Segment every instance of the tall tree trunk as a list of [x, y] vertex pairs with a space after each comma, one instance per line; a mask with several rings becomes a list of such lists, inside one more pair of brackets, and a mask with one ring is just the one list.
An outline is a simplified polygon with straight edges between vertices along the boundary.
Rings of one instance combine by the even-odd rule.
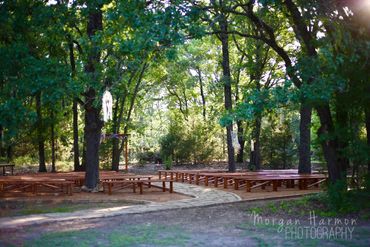
[[79, 156], [80, 158], [79, 146], [79, 142], [78, 123], [78, 104], [76, 99], [74, 99], [73, 102], [72, 110], [73, 112], [73, 142], [74, 160], [74, 171], [83, 171], [82, 166], [80, 165]]
[[253, 151], [251, 152], [250, 163], [252, 169], [259, 170], [261, 169], [261, 157], [260, 144], [261, 124], [262, 120], [260, 115], [257, 115], [255, 120], [255, 124], [254, 129], [252, 135], [253, 141]]
[[4, 139], [4, 131], [2, 125], [0, 125], [0, 157], [5, 157]]
[[37, 135], [38, 143], [39, 163], [39, 172], [47, 172], [46, 166], [45, 163], [45, 155], [44, 136], [43, 131], [44, 131], [42, 118], [41, 103], [41, 94], [40, 92], [36, 94], [36, 102], [37, 122]]
[[[131, 118], [131, 114], [134, 107], [135, 101], [137, 94], [139, 91], [140, 85], [144, 75], [144, 73], [148, 65], [147, 62], [144, 62], [143, 66], [140, 71], [139, 77], [137, 79], [132, 97], [130, 102], [130, 106], [127, 113], [126, 120], [126, 126], [125, 126], [123, 134], [128, 135], [127, 122], [128, 124]], [[122, 140], [120, 148], [119, 145], [118, 139], [114, 138], [113, 141], [113, 151], [115, 155], [115, 156], [112, 157], [112, 170], [117, 171], [118, 171], [119, 167], [119, 159], [125, 145], [125, 141], [128, 141], [127, 138]], [[125, 103], [127, 97], [126, 96], [123, 100], [122, 105], [118, 119], [117, 128], [117, 132], [120, 128], [121, 122], [122, 120], [124, 103]], [[130, 78], [130, 84], [132, 83], [131, 82], [134, 78], [134, 76]]]
[[[130, 104], [125, 121], [126, 121], [126, 124], [124, 128], [124, 135], [127, 136], [128, 134], [128, 127], [127, 123], [129, 123], [131, 118], [131, 116], [134, 106], [137, 95], [139, 91], [139, 90], [144, 74], [145, 71], [148, 66], [147, 62], [144, 62], [143, 66], [141, 70], [135, 86], [134, 91], [132, 97], [130, 101]], [[122, 152], [125, 145], [125, 142], [128, 142], [128, 138], [126, 138], [122, 140], [121, 145], [118, 152], [118, 158]]]
[[[364, 106], [365, 110], [365, 122], [367, 137], [367, 146], [369, 150], [370, 148], [370, 104], [368, 104]], [[368, 160], [368, 174], [370, 174], [370, 157]]]
[[[236, 122], [237, 126], [237, 133], [238, 141], [240, 145], [240, 149], [238, 153], [237, 152], [236, 162], [239, 163], [243, 163], [244, 161], [244, 149], [245, 145], [244, 134], [243, 121], [239, 120]], [[239, 101], [239, 87], [240, 79], [242, 64], [244, 60], [245, 56], [244, 53], [243, 53], [240, 59], [235, 82], [235, 102], [238, 103]]]
[[81, 171], [86, 171], [86, 155], [87, 157], [86, 150], [86, 134], [84, 133], [83, 141], [82, 156], [81, 167]]
[[[79, 143], [78, 122], [78, 105], [76, 97], [73, 101], [72, 111], [73, 115], [73, 143], [74, 163], [74, 171], [80, 171], [82, 170], [80, 165], [79, 158], [80, 154], [79, 153]], [[73, 43], [70, 39], [69, 44], [70, 65], [71, 67], [71, 75], [72, 79], [74, 79], [76, 74], [75, 59], [73, 45]]]
[[354, 126], [349, 126], [349, 118], [347, 104], [343, 102], [345, 102], [344, 95], [338, 94], [336, 96], [336, 105], [335, 109], [336, 113], [336, 131], [338, 142], [338, 164], [340, 167], [341, 171], [346, 171], [349, 166], [349, 160], [346, 156], [342, 154], [345, 149], [349, 146], [348, 131], [349, 127], [353, 127]]
[[200, 92], [202, 101], [202, 113], [204, 121], [206, 121], [206, 102], [205, 98], [203, 82], [202, 77], [201, 71], [198, 67], [197, 69], [198, 75], [200, 88]]
[[55, 138], [55, 130], [54, 117], [54, 113], [52, 109], [51, 114], [51, 122], [52, 120], [51, 127], [51, 157], [52, 159], [51, 172], [56, 172], [56, 167], [55, 165], [56, 161], [56, 157]]
[[[329, 137], [329, 140], [322, 141], [322, 145], [324, 154], [327, 164], [330, 182], [334, 183], [345, 178], [345, 171], [343, 171], [340, 163], [338, 149], [338, 140], [335, 135], [335, 130], [334, 123], [332, 117], [332, 113], [330, 109], [329, 104], [323, 104], [323, 105], [315, 107], [319, 116], [321, 126], [318, 131], [318, 136], [324, 139]], [[317, 52], [315, 48], [316, 41], [314, 33], [310, 32], [307, 27], [306, 23], [299, 10], [295, 3], [291, 0], [285, 0], [284, 3], [288, 10], [291, 18], [294, 25], [293, 29], [303, 48], [308, 57], [315, 59], [318, 57]]]
[[[118, 134], [120, 131], [121, 125], [123, 118], [123, 114], [126, 101], [128, 92], [127, 93], [127, 89], [123, 94], [121, 99], [117, 99], [115, 109], [113, 123], [113, 133], [114, 133]], [[111, 170], [118, 171], [119, 169], [120, 155], [121, 151], [119, 145], [119, 140], [115, 138], [112, 141], [112, 163]], [[133, 72], [132, 73], [129, 80], [127, 84], [127, 87], [131, 87], [130, 86], [136, 74], [137, 70]]]
[[[101, 132], [103, 125], [102, 121], [100, 119], [100, 107], [97, 107], [94, 103], [98, 94], [92, 86], [85, 93], [85, 130], [84, 128], [86, 139], [86, 162], [85, 185], [88, 190], [96, 191], [98, 190], [99, 176], [99, 151]], [[96, 69], [95, 65], [100, 63], [100, 53], [98, 45], [95, 44], [94, 37], [97, 31], [102, 30], [102, 13], [101, 6], [99, 5], [93, 7], [89, 5], [90, 12], [87, 27], [87, 33], [93, 46], [91, 51], [88, 57], [88, 61], [85, 67], [85, 72], [89, 75], [89, 79], [94, 80], [98, 80], [96, 73]]]
[[300, 110], [300, 124], [299, 128], [300, 132], [299, 153], [299, 158], [298, 173], [301, 174], [311, 173], [311, 148], [310, 150], [311, 136], [310, 129], [311, 123], [312, 107], [304, 104], [305, 103], [301, 103]]
[[13, 157], [13, 147], [12, 145], [8, 145], [7, 150], [7, 163], [10, 163]]
[[244, 130], [243, 126], [242, 121], [238, 121], [236, 122], [237, 126], [237, 129], [238, 141], [240, 145], [240, 149], [238, 153], [237, 152], [236, 162], [239, 163], [243, 163], [244, 161], [244, 149], [245, 145], [244, 134]]
[[329, 105], [324, 105], [316, 107], [315, 108], [319, 116], [321, 126], [318, 130], [318, 137], [324, 139], [321, 142], [325, 159], [327, 163], [328, 170], [330, 181], [334, 183], [344, 178], [345, 174], [341, 170], [338, 162], [337, 145], [337, 140], [333, 137], [335, 132], [334, 131], [334, 126]]
[[[232, 110], [232, 101], [231, 78], [230, 66], [229, 55], [229, 50], [228, 29], [228, 25], [227, 20], [225, 15], [221, 14], [219, 23], [221, 30], [220, 39], [222, 46], [222, 66], [223, 72], [224, 94], [224, 99], [225, 107], [226, 111], [231, 112]], [[236, 170], [234, 154], [234, 149], [232, 143], [232, 123], [226, 127], [227, 133], [227, 139], [228, 161], [228, 168], [229, 172], [233, 172]]]
[[[119, 141], [117, 138], [113, 138], [112, 141], [112, 161], [111, 170], [116, 171], [120, 170], [119, 169]], [[117, 99], [115, 103], [113, 118], [113, 127], [112, 125], [113, 132], [114, 134], [118, 134], [119, 130], [120, 121], [118, 121], [118, 112], [120, 109], [120, 113], [119, 115], [121, 116], [123, 112], [124, 105], [122, 104], [121, 106], [121, 108], [119, 103], [120, 99]], [[123, 101], [122, 103], [124, 103], [124, 100], [121, 101]]]

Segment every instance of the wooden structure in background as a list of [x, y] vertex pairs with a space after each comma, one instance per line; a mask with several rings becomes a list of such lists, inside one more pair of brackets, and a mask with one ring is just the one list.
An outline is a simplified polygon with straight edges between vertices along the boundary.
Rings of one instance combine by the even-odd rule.
[[4, 177], [6, 175], [6, 171], [5, 168], [10, 167], [11, 171], [11, 175], [13, 175], [14, 169], [14, 165], [12, 164], [0, 164], [0, 168], [2, 168], [2, 173]]

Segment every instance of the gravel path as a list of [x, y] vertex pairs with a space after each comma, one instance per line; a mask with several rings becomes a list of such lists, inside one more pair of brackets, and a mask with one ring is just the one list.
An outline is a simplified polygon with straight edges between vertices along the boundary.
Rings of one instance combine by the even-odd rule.
[[[91, 219], [95, 218], [119, 216], [119, 215], [130, 214], [178, 209], [193, 207], [206, 206], [231, 202], [240, 201], [241, 199], [239, 196], [233, 193], [215, 189], [180, 183], [174, 183], [174, 191], [193, 197], [194, 198], [181, 200], [158, 203], [154, 203], [139, 205], [116, 207], [101, 209], [91, 209], [72, 212], [74, 213], [54, 213], [34, 215], [27, 216], [9, 217], [0, 218], [0, 228], [6, 229], [7, 228], [18, 228], [22, 226], [28, 226], [38, 224], [85, 219]], [[152, 183], [155, 185], [160, 186], [160, 184]]]

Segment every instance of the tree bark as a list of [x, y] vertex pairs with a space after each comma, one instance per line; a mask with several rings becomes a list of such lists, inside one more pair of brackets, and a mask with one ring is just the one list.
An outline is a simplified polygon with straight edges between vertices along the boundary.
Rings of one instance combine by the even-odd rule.
[[345, 177], [340, 168], [338, 163], [337, 146], [337, 140], [333, 137], [335, 132], [334, 131], [334, 126], [329, 106], [327, 104], [322, 106], [315, 107], [315, 108], [319, 116], [321, 126], [318, 130], [318, 134], [319, 138], [325, 138], [325, 140], [322, 140], [321, 143], [323, 150], [324, 156], [327, 163], [328, 170], [330, 181], [334, 183], [344, 178]]
[[73, 102], [72, 110], [73, 112], [73, 144], [74, 162], [74, 171], [83, 171], [82, 167], [80, 164], [79, 158], [80, 154], [79, 149], [79, 142], [78, 123], [78, 104], [76, 99], [74, 99]]
[[52, 120], [51, 127], [51, 155], [52, 159], [51, 172], [56, 172], [56, 156], [55, 139], [55, 130], [54, 117], [54, 113], [52, 109], [51, 114], [51, 122]]
[[[368, 104], [364, 106], [365, 110], [365, 122], [367, 137], [367, 146], [369, 150], [370, 148], [370, 104]], [[370, 159], [368, 156], [368, 170], [368, 174], [370, 174]]]
[[300, 124], [299, 128], [300, 132], [299, 155], [299, 158], [298, 173], [301, 174], [311, 173], [311, 148], [310, 150], [311, 136], [310, 129], [311, 123], [312, 107], [304, 104], [305, 103], [301, 103], [300, 110]]
[[[222, 45], [222, 66], [223, 72], [224, 94], [224, 98], [225, 108], [227, 112], [231, 112], [232, 108], [232, 101], [231, 78], [230, 66], [229, 55], [229, 50], [228, 29], [228, 25], [226, 17], [221, 13], [219, 24], [221, 29], [221, 33], [219, 37]], [[236, 170], [234, 154], [234, 149], [232, 143], [232, 123], [226, 127], [227, 133], [227, 139], [228, 161], [228, 168], [229, 172], [233, 172]]]
[[255, 120], [255, 124], [252, 136], [254, 142], [253, 145], [253, 151], [251, 152], [250, 163], [251, 166], [253, 170], [260, 170], [261, 168], [261, 157], [260, 144], [261, 124], [262, 120], [260, 115], [257, 115]]
[[[78, 105], [76, 97], [73, 101], [72, 111], [73, 115], [73, 143], [74, 163], [74, 171], [82, 171], [82, 167], [80, 166], [79, 157], [80, 156], [79, 151], [79, 143], [78, 122]], [[73, 43], [70, 39], [69, 44], [70, 65], [71, 67], [71, 75], [72, 79], [74, 79], [76, 74], [75, 59], [73, 45]]]
[[37, 134], [38, 144], [39, 164], [39, 172], [47, 172], [46, 166], [45, 163], [45, 148], [44, 144], [45, 140], [44, 140], [42, 114], [41, 107], [41, 94], [39, 91], [36, 95], [36, 102], [37, 122]]
[[336, 113], [336, 130], [338, 142], [338, 164], [340, 167], [341, 171], [346, 171], [349, 166], [349, 159], [343, 155], [342, 154], [343, 151], [349, 146], [348, 131], [350, 128], [354, 129], [353, 122], [350, 126], [349, 123], [349, 118], [347, 104], [343, 102], [346, 102], [344, 95], [340, 93], [336, 95], [336, 105], [335, 109]]
[[[85, 128], [84, 128], [86, 140], [86, 162], [85, 185], [89, 190], [96, 191], [99, 181], [99, 151], [101, 132], [103, 125], [102, 121], [100, 119], [100, 107], [97, 107], [94, 103], [98, 94], [93, 87], [89, 87], [85, 94]], [[93, 46], [88, 58], [85, 70], [91, 80], [97, 80], [95, 65], [100, 63], [100, 52], [98, 46], [93, 39], [96, 33], [102, 29], [102, 13], [101, 6], [89, 6], [90, 12], [87, 27], [87, 33]]]
[[[123, 111], [124, 105], [125, 100], [123, 98], [121, 106], [121, 108], [119, 103], [121, 99], [117, 99], [115, 104], [113, 118], [113, 127], [112, 125], [113, 133], [119, 134], [119, 126], [121, 121], [118, 121], [118, 111], [120, 111], [119, 117], [122, 118]], [[112, 141], [112, 159], [111, 170], [116, 171], [120, 170], [119, 169], [119, 142], [117, 138], [113, 138]]]
[[237, 129], [238, 141], [240, 145], [240, 149], [238, 153], [237, 152], [236, 162], [239, 163], [243, 163], [244, 161], [244, 149], [245, 145], [244, 134], [244, 130], [242, 121], [238, 121], [236, 122], [237, 126]]
[[0, 157], [5, 157], [4, 139], [4, 131], [2, 125], [0, 125]]
[[199, 80], [200, 90], [202, 102], [202, 113], [204, 121], [206, 121], [206, 102], [205, 98], [203, 82], [202, 77], [201, 71], [198, 67], [197, 69], [198, 75]]
[[10, 163], [13, 157], [13, 146], [11, 145], [10, 144], [7, 148], [7, 163]]

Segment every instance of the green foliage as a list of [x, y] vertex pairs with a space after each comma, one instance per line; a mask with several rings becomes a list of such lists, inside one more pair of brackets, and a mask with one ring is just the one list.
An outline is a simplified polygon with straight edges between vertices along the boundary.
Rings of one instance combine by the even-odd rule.
[[137, 153], [137, 158], [140, 164], [151, 163], [155, 163], [159, 161], [160, 159], [160, 153], [148, 150], [145, 150], [145, 151]]
[[165, 169], [167, 170], [171, 170], [171, 169], [173, 165], [173, 160], [171, 155], [167, 157], [164, 159], [164, 161]]
[[286, 169], [294, 167], [298, 163], [297, 150], [297, 143], [296, 139], [298, 135], [298, 125], [296, 116], [287, 114], [287, 112], [281, 112], [281, 117], [272, 114], [263, 122], [261, 134], [261, 148], [262, 158], [263, 164], [269, 168], [274, 169]]
[[169, 131], [166, 135], [162, 137], [160, 141], [162, 158], [172, 157], [176, 164], [181, 163], [207, 163], [212, 160], [212, 158], [216, 157], [216, 152], [214, 137], [212, 136], [212, 132], [208, 126], [202, 123], [194, 123], [194, 125], [188, 126], [180, 122], [172, 121], [169, 127]]
[[328, 199], [328, 206], [330, 210], [335, 211], [341, 213], [346, 212], [350, 212], [354, 210], [354, 206], [350, 200], [349, 202], [349, 193], [347, 190], [347, 184], [345, 180], [340, 180], [333, 184], [331, 182], [328, 187], [327, 193]]
[[17, 166], [25, 165], [29, 165], [36, 164], [38, 161], [38, 157], [32, 156], [17, 156], [19, 157], [15, 157], [12, 161], [12, 163], [13, 163]]

